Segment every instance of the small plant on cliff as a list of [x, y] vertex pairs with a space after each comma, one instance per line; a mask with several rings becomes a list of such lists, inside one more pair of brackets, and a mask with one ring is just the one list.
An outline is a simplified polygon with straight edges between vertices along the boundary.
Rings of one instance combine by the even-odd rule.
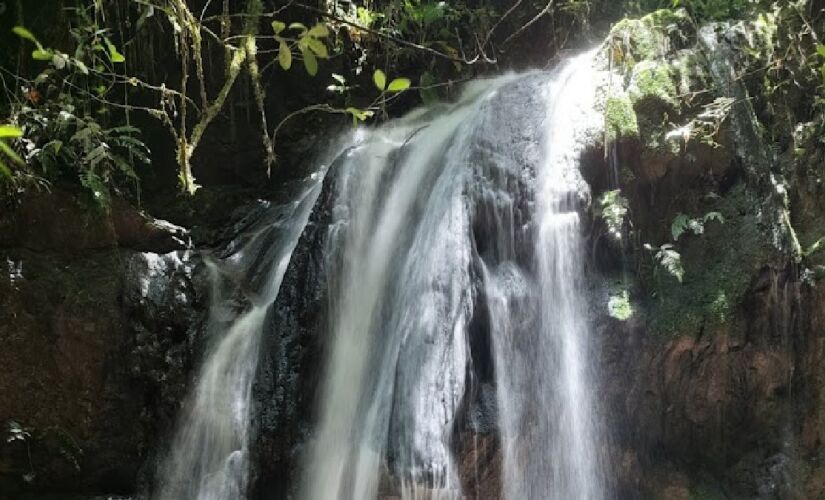
[[704, 234], [706, 224], [714, 220], [720, 223], [724, 224], [724, 217], [718, 212], [709, 212], [702, 217], [696, 218], [692, 218], [682, 213], [678, 213], [671, 224], [671, 233], [674, 241], [678, 241], [682, 235], [689, 232], [695, 235], [700, 235]]
[[669, 140], [681, 140], [685, 146], [691, 140], [698, 139], [701, 143], [706, 144], [715, 148], [721, 145], [715, 140], [718, 137], [721, 127], [727, 119], [735, 103], [735, 99], [727, 97], [718, 97], [711, 102], [703, 106], [702, 110], [696, 116], [687, 123], [669, 132], [665, 137]]
[[19, 423], [13, 420], [9, 420], [7, 423], [7, 435], [6, 442], [11, 444], [14, 443], [19, 443], [25, 445], [29, 467], [29, 471], [21, 476], [25, 482], [30, 483], [35, 479], [36, 475], [33, 466], [31, 456], [31, 448], [30, 444], [32, 437], [32, 430], [23, 426]]
[[603, 219], [608, 229], [609, 235], [613, 238], [617, 240], [621, 239], [624, 222], [628, 209], [628, 200], [622, 196], [620, 189], [604, 192], [599, 201], [598, 215]]
[[681, 259], [681, 254], [675, 250], [673, 244], [668, 243], [655, 247], [649, 244], [645, 244], [644, 248], [652, 254], [655, 265], [653, 273], [655, 281], [660, 282], [661, 278], [660, 270], [664, 271], [681, 283], [683, 279], [685, 271]]
[[77, 182], [88, 192], [92, 201], [103, 209], [108, 209], [113, 191], [120, 194], [139, 193], [138, 177], [133, 167], [134, 163], [150, 164], [149, 150], [139, 138], [140, 131], [135, 127], [124, 125], [106, 128], [96, 119], [88, 115], [76, 114], [77, 109], [69, 96], [56, 96], [54, 100], [38, 105], [24, 105], [16, 112], [18, 122], [23, 126], [24, 136], [20, 139], [27, 162], [38, 169], [38, 174], [49, 180], [73, 183]]
[[629, 291], [625, 289], [617, 293], [611, 293], [608, 302], [608, 312], [611, 317], [621, 321], [627, 321], [633, 314], [633, 308], [630, 299]]
[[[657, 247], [650, 244], [645, 244], [644, 248], [651, 253], [655, 264], [654, 271], [654, 278], [658, 283], [661, 278], [660, 271], [661, 269], [681, 283], [685, 273], [680, 254], [676, 249], [673, 243], [666, 243]], [[724, 218], [721, 213], [713, 211], [697, 218], [692, 218], [682, 213], [678, 213], [671, 224], [671, 235], [675, 244], [684, 234], [691, 233], [695, 235], [702, 235], [705, 231], [706, 224], [712, 221], [724, 223]]]

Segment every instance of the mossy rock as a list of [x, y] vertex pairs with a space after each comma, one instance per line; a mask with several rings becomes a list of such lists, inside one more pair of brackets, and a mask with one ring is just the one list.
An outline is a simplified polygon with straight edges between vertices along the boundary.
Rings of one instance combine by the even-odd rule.
[[634, 66], [628, 90], [629, 96], [636, 112], [669, 112], [674, 115], [680, 109], [680, 98], [674, 80], [675, 73], [671, 65], [665, 62], [646, 60]]
[[739, 185], [705, 211], [718, 211], [724, 216], [724, 223], [710, 222], [705, 234], [697, 236], [683, 236], [678, 245], [685, 271], [684, 282], [680, 283], [669, 276], [662, 276], [654, 286], [657, 296], [650, 304], [650, 324], [654, 332], [664, 335], [697, 334], [704, 326], [713, 329], [722, 325], [732, 325], [734, 309], [742, 303], [750, 287], [752, 278], [775, 254], [765, 228], [750, 208], [759, 204], [743, 185]]
[[629, 97], [625, 95], [612, 95], [607, 98], [605, 104], [605, 125], [607, 138], [608, 142], [629, 138], [638, 138], [639, 134], [639, 126], [636, 115], [631, 101]]
[[614, 64], [631, 67], [638, 62], [664, 56], [675, 48], [680, 48], [688, 41], [693, 31], [690, 18], [685, 10], [660, 9], [639, 19], [625, 19], [616, 23], [611, 30], [608, 38], [611, 58]]

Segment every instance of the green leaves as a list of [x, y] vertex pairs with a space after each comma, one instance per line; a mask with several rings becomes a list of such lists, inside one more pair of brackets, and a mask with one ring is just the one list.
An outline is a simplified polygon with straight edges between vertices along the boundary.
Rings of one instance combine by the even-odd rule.
[[306, 48], [302, 48], [301, 51], [305, 68], [307, 72], [310, 76], [314, 76], [317, 74], [318, 68], [317, 60], [315, 56], [312, 51]]
[[317, 57], [322, 58], [327, 58], [328, 54], [326, 46], [323, 42], [315, 38], [314, 38], [308, 36], [303, 39], [307, 40], [306, 45]]
[[[816, 45], [816, 52], [821, 58], [825, 59], [825, 45], [821, 44]], [[821, 84], [825, 87], [825, 61], [819, 68], [821, 79]]]
[[19, 127], [8, 125], [0, 125], [0, 176], [7, 178], [12, 178], [12, 171], [3, 160], [7, 159], [13, 163], [20, 165], [24, 165], [24, 161], [20, 157], [5, 141], [5, 139], [21, 138], [24, 132]]
[[674, 219], [671, 225], [671, 232], [673, 240], [677, 241], [682, 234], [687, 230], [688, 226], [688, 221], [690, 220], [686, 214], [679, 213]]
[[38, 48], [42, 48], [41, 43], [37, 39], [29, 30], [22, 26], [15, 26], [12, 30], [16, 35], [23, 39], [28, 40], [35, 44]]
[[612, 190], [604, 193], [599, 201], [599, 208], [598, 213], [604, 221], [608, 229], [610, 236], [617, 240], [621, 239], [624, 220], [628, 210], [628, 200], [622, 196], [620, 190]]
[[373, 81], [375, 85], [379, 90], [383, 92], [386, 87], [386, 75], [381, 69], [376, 69], [373, 75]]
[[699, 218], [691, 218], [682, 213], [677, 214], [671, 225], [671, 232], [673, 241], [677, 241], [685, 232], [690, 232], [696, 235], [704, 234], [706, 224], [714, 220], [724, 225], [724, 218], [721, 213], [712, 211]]
[[[300, 52], [304, 67], [310, 76], [315, 76], [318, 71], [318, 59], [325, 59], [329, 57], [327, 46], [322, 39], [331, 35], [328, 27], [322, 23], [318, 23], [311, 28], [307, 28], [303, 23], [292, 23], [287, 26], [283, 21], [274, 20], [272, 24], [274, 36], [279, 45], [278, 50], [278, 62], [282, 69], [289, 70], [292, 66], [293, 55], [292, 51], [295, 46]], [[297, 40], [284, 35], [285, 31], [298, 31]]]
[[45, 61], [52, 61], [52, 52], [47, 50], [41, 49], [37, 49], [32, 52], [32, 57], [34, 60]]
[[622, 321], [628, 320], [633, 314], [633, 308], [630, 300], [629, 291], [625, 289], [620, 291], [619, 293], [612, 293], [609, 295], [608, 306], [608, 314], [615, 319]]
[[308, 31], [305, 35], [309, 37], [314, 39], [327, 38], [330, 34], [329, 30], [326, 25], [322, 23], [318, 23], [310, 29]]
[[[68, 67], [74, 67], [84, 75], [89, 75], [89, 70], [86, 64], [76, 57], [72, 57], [59, 51], [44, 47], [34, 35], [27, 29], [21, 26], [16, 26], [11, 30], [18, 36], [35, 44], [36, 49], [31, 53], [32, 59], [39, 61], [50, 62], [56, 69], [61, 70]], [[104, 38], [108, 48], [108, 53], [110, 60], [114, 63], [121, 63], [125, 61], [125, 57], [119, 53], [115, 47], [109, 40]]]
[[411, 81], [407, 78], [396, 78], [391, 82], [387, 88], [388, 92], [399, 92], [403, 91], [407, 89], [411, 86]]
[[[654, 272], [654, 276], [658, 275], [658, 270], [662, 269], [675, 278], [681, 283], [684, 277], [685, 271], [681, 260], [681, 256], [672, 243], [667, 243], [655, 248], [649, 244], [645, 244], [644, 248], [653, 254], [653, 258], [657, 266]], [[674, 242], [678, 241], [681, 236], [689, 232], [695, 235], [700, 235], [704, 234], [706, 224], [712, 221], [716, 221], [720, 223], [724, 223], [724, 218], [720, 212], [712, 211], [699, 218], [692, 218], [683, 213], [679, 213], [675, 216], [671, 226], [671, 235]]]
[[292, 63], [292, 53], [285, 40], [280, 40], [279, 43], [278, 60], [281, 67], [285, 70], [290, 70]]
[[116, 47], [108, 38], [103, 38], [106, 45], [107, 51], [109, 58], [112, 63], [125, 63], [125, 57], [120, 53], [118, 51]]
[[9, 125], [0, 125], [0, 139], [7, 138], [17, 138], [22, 137], [23, 133], [22, 129], [18, 127]]
[[359, 121], [364, 121], [369, 117], [373, 116], [374, 112], [369, 110], [365, 110], [353, 107], [348, 107], [345, 111], [353, 117], [353, 125], [356, 126]]
[[15, 26], [12, 30], [14, 34], [25, 40], [29, 41], [35, 44], [36, 48], [32, 53], [32, 59], [40, 61], [51, 61], [53, 56], [53, 51], [46, 49], [36, 37], [26, 28], [22, 26]]
[[673, 249], [673, 245], [669, 244], [666, 244], [661, 246], [656, 255], [656, 259], [661, 267], [665, 269], [670, 274], [677, 279], [680, 284], [683, 280], [684, 274], [684, 268], [681, 261], [681, 257], [680, 253]]
[[429, 72], [424, 72], [419, 79], [419, 94], [421, 99], [424, 104], [431, 104], [436, 102], [440, 99], [438, 93], [434, 87], [436, 81], [435, 77]]
[[408, 89], [411, 85], [411, 81], [407, 78], [397, 78], [393, 80], [387, 86], [387, 77], [383, 70], [377, 69], [373, 74], [373, 81], [377, 89], [383, 92], [400, 92]]
[[643, 245], [645, 249], [653, 253], [653, 257], [658, 267], [654, 271], [654, 275], [658, 275], [658, 269], [663, 269], [680, 283], [682, 283], [685, 271], [681, 261], [681, 256], [679, 252], [675, 250], [673, 244], [664, 244], [657, 248], [647, 244]]

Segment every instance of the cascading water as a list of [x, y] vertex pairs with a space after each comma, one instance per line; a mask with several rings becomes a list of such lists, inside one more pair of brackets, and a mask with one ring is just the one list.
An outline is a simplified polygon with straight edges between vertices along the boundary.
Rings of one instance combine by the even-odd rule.
[[412, 114], [373, 131], [364, 131], [338, 170], [338, 192], [328, 254], [342, 265], [330, 287], [331, 351], [322, 393], [320, 423], [307, 458], [302, 494], [305, 500], [372, 498], [399, 495], [403, 498], [462, 498], [464, 485], [453, 454], [458, 424], [472, 383], [471, 324], [486, 309], [494, 354], [500, 428], [504, 452], [504, 496], [511, 499], [600, 498], [603, 494], [596, 448], [597, 421], [589, 392], [587, 319], [581, 292], [583, 267], [578, 209], [588, 200], [588, 189], [577, 173], [579, 123], [593, 115], [595, 80], [590, 53], [566, 63], [554, 73], [503, 77], [473, 84], [454, 106]]
[[449, 447], [450, 430], [464, 391], [468, 353], [465, 329], [472, 315], [473, 293], [470, 272], [472, 249], [468, 243], [470, 223], [463, 194], [469, 174], [467, 152], [477, 123], [484, 117], [483, 109], [506, 79], [475, 83], [460, 102], [444, 112], [417, 113], [374, 131], [363, 131], [358, 144], [339, 167], [340, 184], [330, 254], [341, 256], [342, 268], [333, 283], [330, 313], [333, 344], [321, 400], [322, 412], [318, 434], [310, 454], [303, 493], [304, 499], [376, 498], [382, 473], [393, 477], [408, 498], [454, 495], [461, 490]]
[[[597, 499], [605, 496], [598, 457], [598, 421], [591, 394], [587, 312], [584, 306], [579, 211], [589, 200], [588, 188], [578, 174], [580, 134], [600, 118], [593, 110], [595, 82], [591, 53], [569, 60], [554, 72], [512, 75], [471, 83], [456, 103], [421, 110], [376, 129], [359, 129], [332, 167], [325, 185], [331, 192], [327, 223], [312, 230], [325, 231], [322, 268], [323, 289], [328, 290], [323, 318], [326, 364], [319, 392], [319, 419], [303, 454], [303, 476], [296, 492], [305, 500], [490, 498], [498, 492], [483, 490], [456, 456], [469, 446], [461, 435], [478, 400], [480, 383], [496, 386], [494, 410], [502, 451], [502, 497], [509, 499]], [[253, 266], [272, 265], [259, 284], [240, 283], [226, 301], [216, 292], [211, 323], [216, 342], [205, 360], [170, 455], [161, 472], [159, 499], [236, 499], [246, 497], [249, 463], [251, 390], [269, 307], [276, 298], [289, 258], [318, 193], [317, 186], [268, 226], [277, 229], [257, 232], [234, 256], [212, 265], [217, 284], [228, 276], [243, 282]], [[223, 304], [237, 296], [240, 289], [253, 304], [238, 316]]]
[[598, 424], [590, 394], [591, 387], [588, 358], [588, 325], [582, 285], [583, 262], [579, 208], [588, 202], [588, 188], [577, 172], [581, 135], [592, 127], [595, 92], [596, 74], [592, 69], [591, 53], [568, 62], [556, 72], [547, 89], [548, 110], [544, 141], [544, 157], [538, 173], [535, 220], [535, 282], [537, 323], [524, 327], [524, 313], [512, 304], [523, 302], [528, 286], [523, 270], [516, 268], [511, 257], [498, 254], [496, 265], [485, 266], [485, 284], [490, 303], [501, 431], [504, 454], [504, 494], [507, 499], [598, 499], [604, 496], [596, 440]]
[[[207, 261], [212, 284], [212, 292], [208, 332], [212, 344], [197, 376], [193, 392], [186, 404], [171, 451], [158, 472], [159, 480], [154, 497], [160, 500], [195, 500], [238, 500], [246, 497], [249, 463], [251, 391], [259, 357], [259, 348], [268, 311], [276, 297], [292, 251], [302, 231], [320, 189], [320, 183], [316, 181], [293, 203], [271, 209], [248, 235], [248, 239], [240, 249], [228, 248], [229, 254], [223, 261]], [[246, 307], [238, 306], [237, 302], [246, 303]]]

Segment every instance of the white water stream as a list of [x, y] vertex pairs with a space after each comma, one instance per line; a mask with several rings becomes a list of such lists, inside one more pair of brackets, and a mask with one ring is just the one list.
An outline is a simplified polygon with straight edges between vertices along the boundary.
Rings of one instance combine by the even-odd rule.
[[[211, 344], [196, 379], [193, 391], [185, 405], [171, 449], [158, 472], [158, 483], [154, 497], [158, 500], [237, 500], [245, 498], [248, 485], [252, 389], [267, 312], [276, 298], [292, 252], [305, 225], [320, 189], [317, 182], [291, 204], [273, 209], [242, 248], [222, 261], [207, 261], [212, 283], [212, 291], [208, 332]], [[231, 310], [234, 295], [242, 293], [249, 306], [239, 314]], [[263, 283], [263, 289], [253, 291], [240, 285], [245, 282], [259, 280]], [[271, 260], [262, 266], [259, 257], [265, 254]], [[262, 272], [262, 278], [253, 275]]]
[[[327, 355], [319, 397], [319, 419], [305, 450], [298, 494], [303, 500], [402, 499], [460, 499], [472, 485], [456, 455], [465, 419], [480, 362], [472, 353], [480, 335], [487, 335], [497, 392], [496, 411], [502, 451], [502, 495], [508, 499], [598, 499], [606, 496], [599, 457], [599, 427], [589, 360], [589, 331], [583, 291], [584, 270], [579, 210], [587, 204], [590, 191], [577, 172], [580, 135], [592, 125], [595, 82], [591, 53], [568, 60], [553, 72], [512, 75], [470, 83], [457, 103], [420, 110], [376, 128], [359, 130], [334, 169], [335, 190], [324, 254], [329, 262]], [[266, 290], [222, 332], [204, 362], [171, 453], [162, 470], [159, 499], [245, 499], [248, 479], [250, 396], [267, 309], [274, 300], [291, 254], [318, 190], [306, 195], [285, 219]], [[241, 253], [261, 252], [253, 243]]]

